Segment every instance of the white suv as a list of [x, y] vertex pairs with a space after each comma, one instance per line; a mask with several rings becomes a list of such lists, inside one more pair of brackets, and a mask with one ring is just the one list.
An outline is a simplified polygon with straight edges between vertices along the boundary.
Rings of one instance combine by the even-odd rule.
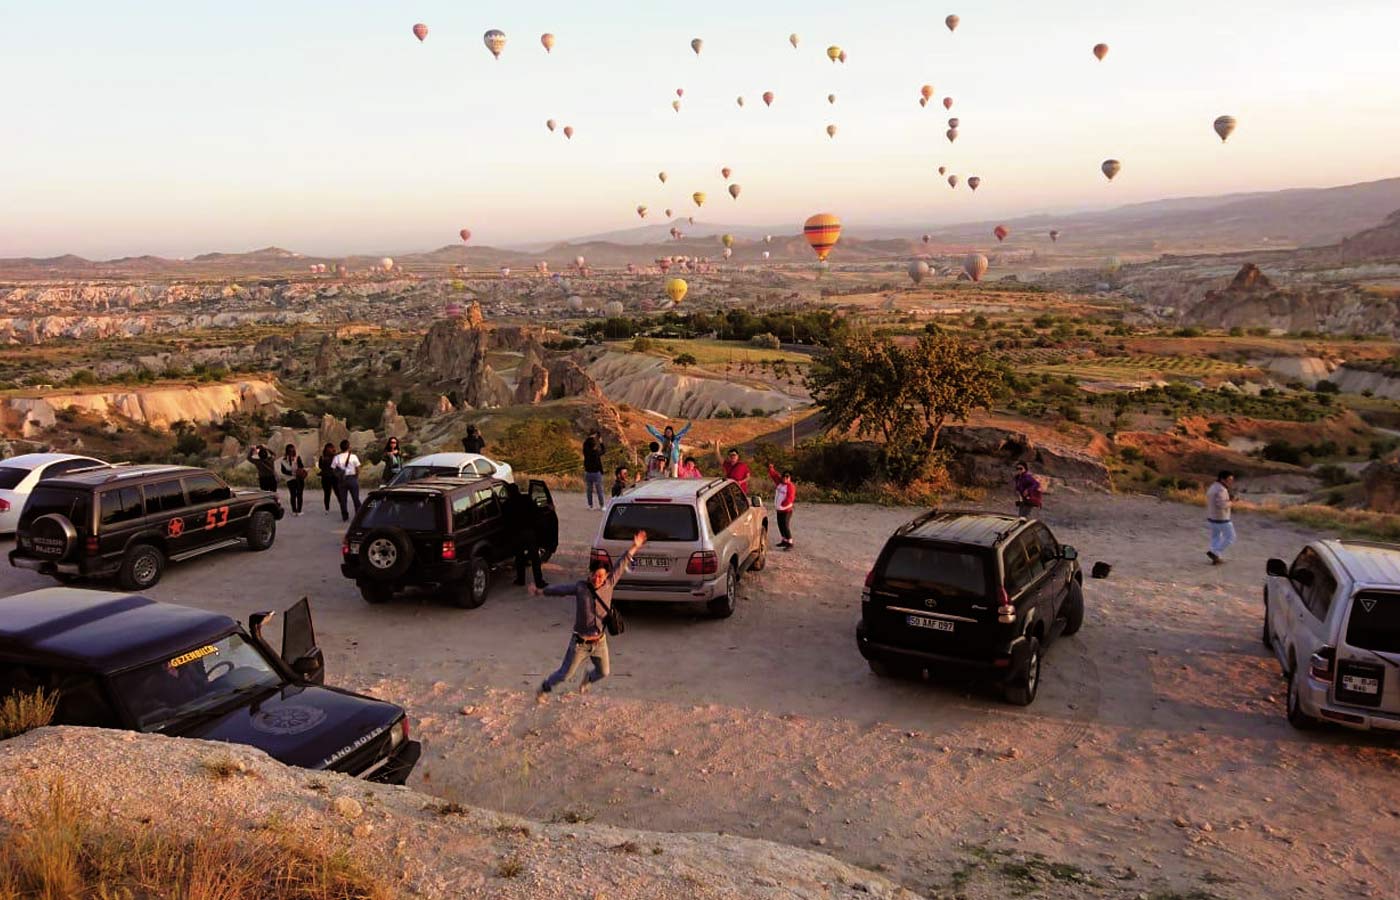
[[760, 501], [748, 498], [735, 481], [725, 478], [705, 479], [658, 479], [640, 483], [610, 502], [593, 544], [589, 563], [611, 565], [625, 553], [638, 530], [647, 532], [647, 542], [615, 589], [614, 598], [634, 601], [705, 602], [712, 617], [727, 618], [735, 611], [741, 574], [764, 569], [768, 550], [768, 519]]
[[1280, 659], [1288, 686], [1287, 715], [1291, 724], [1302, 729], [1323, 721], [1357, 729], [1400, 731], [1400, 546], [1369, 542], [1325, 540], [1307, 544], [1291, 565], [1280, 559], [1269, 559], [1264, 597], [1263, 643]]

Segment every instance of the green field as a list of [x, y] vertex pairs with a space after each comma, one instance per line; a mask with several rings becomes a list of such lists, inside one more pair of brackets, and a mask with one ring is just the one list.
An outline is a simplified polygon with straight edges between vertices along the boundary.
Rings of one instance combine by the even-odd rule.
[[1141, 355], [1128, 357], [1099, 357], [1048, 365], [1033, 366], [1032, 371], [1060, 376], [1073, 375], [1080, 378], [1095, 379], [1116, 379], [1143, 378], [1154, 374], [1193, 377], [1216, 377], [1225, 378], [1257, 371], [1247, 366], [1201, 356], [1179, 356]]
[[[771, 350], [752, 347], [745, 343], [713, 340], [657, 340], [653, 342], [655, 349], [651, 352], [671, 358], [686, 352], [693, 355], [700, 366], [711, 366], [732, 363], [761, 363], [767, 361], [781, 360], [789, 363], [806, 364], [811, 358], [804, 354], [780, 350]], [[631, 341], [612, 342], [613, 347], [620, 350], [631, 350]]]

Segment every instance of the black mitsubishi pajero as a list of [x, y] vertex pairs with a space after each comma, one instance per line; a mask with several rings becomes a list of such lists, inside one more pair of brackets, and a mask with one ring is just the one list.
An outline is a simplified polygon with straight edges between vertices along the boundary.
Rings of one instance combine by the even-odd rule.
[[934, 510], [902, 526], [889, 539], [866, 579], [857, 634], [858, 648], [876, 675], [933, 670], [970, 671], [1001, 683], [1007, 702], [1027, 706], [1036, 698], [1044, 649], [1058, 634], [1071, 635], [1080, 629], [1084, 614], [1082, 575], [1074, 548], [1060, 544], [1042, 522], [993, 513]]

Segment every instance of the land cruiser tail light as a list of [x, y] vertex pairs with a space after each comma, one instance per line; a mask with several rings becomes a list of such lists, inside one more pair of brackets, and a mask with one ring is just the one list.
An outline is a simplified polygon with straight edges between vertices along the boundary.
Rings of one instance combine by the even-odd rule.
[[590, 551], [589, 564], [590, 570], [600, 567], [611, 569], [611, 558], [607, 551], [598, 548], [594, 548]]
[[873, 568], [868, 571], [864, 581], [864, 587], [862, 593], [862, 602], [868, 602], [871, 597], [871, 589], [874, 582], [875, 571]]
[[1310, 673], [1313, 678], [1325, 682], [1332, 682], [1334, 677], [1336, 658], [1336, 651], [1334, 647], [1325, 646], [1312, 655], [1310, 662]]
[[7, 512], [11, 509], [11, 505], [9, 501], [4, 499], [0, 499], [0, 512]]
[[96, 555], [99, 551], [99, 539], [95, 536], [89, 536], [85, 541], [85, 550], [90, 555]]
[[1016, 616], [1016, 609], [1011, 603], [1009, 596], [1004, 587], [999, 590], [999, 600], [997, 610], [998, 622], [1002, 624], [1009, 624], [1014, 623]]
[[441, 553], [441, 559], [445, 561], [454, 561], [457, 557], [455, 541], [450, 540], [446, 540], [442, 542]]
[[697, 551], [691, 555], [686, 568], [687, 575], [706, 575], [718, 573], [718, 559], [715, 551]]

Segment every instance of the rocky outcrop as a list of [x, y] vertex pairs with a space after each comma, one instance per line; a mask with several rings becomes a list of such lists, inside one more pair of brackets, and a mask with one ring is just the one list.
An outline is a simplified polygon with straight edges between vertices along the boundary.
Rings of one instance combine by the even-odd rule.
[[273, 383], [261, 379], [222, 384], [156, 387], [117, 391], [73, 392], [52, 392], [40, 397], [9, 397], [0, 402], [0, 426], [6, 434], [22, 437], [31, 436], [55, 423], [58, 410], [73, 410], [90, 413], [104, 419], [120, 418], [159, 429], [169, 429], [174, 422], [183, 421], [199, 424], [221, 423], [229, 414], [276, 410], [284, 398]]
[[1382, 259], [1400, 259], [1400, 210], [1390, 214], [1383, 224], [1345, 239], [1337, 246], [1337, 256], [1342, 263], [1354, 263]]
[[318, 377], [325, 377], [330, 375], [340, 357], [338, 343], [332, 335], [326, 334], [322, 338], [317, 350], [313, 365], [313, 372]]
[[508, 331], [516, 335], [511, 340], [519, 340], [519, 329], [496, 331], [482, 321], [479, 305], [473, 303], [465, 316], [435, 322], [423, 339], [414, 358], [413, 372], [421, 378], [437, 385], [453, 384], [465, 403], [476, 408], [511, 405], [515, 395], [488, 363], [488, 353], [502, 348], [496, 342], [497, 335]]
[[1088, 451], [1033, 438], [1030, 434], [1006, 427], [990, 425], [950, 425], [943, 428], [939, 446], [951, 455], [949, 467], [955, 479], [962, 484], [987, 487], [1004, 487], [1010, 483], [1014, 462], [1025, 461], [1042, 481], [1058, 482], [1077, 487], [1107, 490], [1113, 488], [1110, 473], [1101, 458]]
[[803, 405], [807, 402], [779, 392], [750, 387], [731, 381], [670, 372], [666, 360], [637, 354], [609, 352], [587, 367], [587, 372], [610, 400], [676, 418], [707, 418], [719, 413], [749, 413], [754, 410], [773, 413]]
[[328, 413], [324, 413], [318, 431], [318, 447], [324, 447], [327, 443], [338, 449], [341, 441], [349, 439], [350, 433], [345, 420], [333, 417]]
[[1254, 263], [1246, 263], [1241, 268], [1232, 281], [1228, 290], [1233, 293], [1276, 290], [1273, 284]]
[[439, 416], [448, 415], [453, 412], [453, 406], [451, 400], [445, 395], [440, 395], [434, 405], [431, 415], [435, 417]]
[[391, 400], [387, 400], [381, 418], [381, 431], [386, 439], [390, 437], [398, 437], [401, 441], [409, 435], [409, 427], [405, 418], [398, 413], [396, 403]]
[[1380, 371], [1372, 371], [1349, 365], [1343, 365], [1330, 374], [1329, 379], [1343, 392], [1360, 394], [1368, 391], [1375, 396], [1393, 400], [1400, 400], [1400, 377]]
[[556, 399], [561, 397], [585, 395], [599, 387], [576, 358], [566, 356], [553, 359], [548, 363], [551, 391], [551, 396]]
[[549, 397], [549, 371], [541, 365], [533, 364], [528, 371], [523, 371], [518, 381], [514, 397], [515, 403], [521, 405], [536, 405]]
[[1366, 508], [1376, 512], [1400, 514], [1400, 457], [1393, 457], [1370, 464], [1363, 472], [1363, 486], [1365, 494]]

